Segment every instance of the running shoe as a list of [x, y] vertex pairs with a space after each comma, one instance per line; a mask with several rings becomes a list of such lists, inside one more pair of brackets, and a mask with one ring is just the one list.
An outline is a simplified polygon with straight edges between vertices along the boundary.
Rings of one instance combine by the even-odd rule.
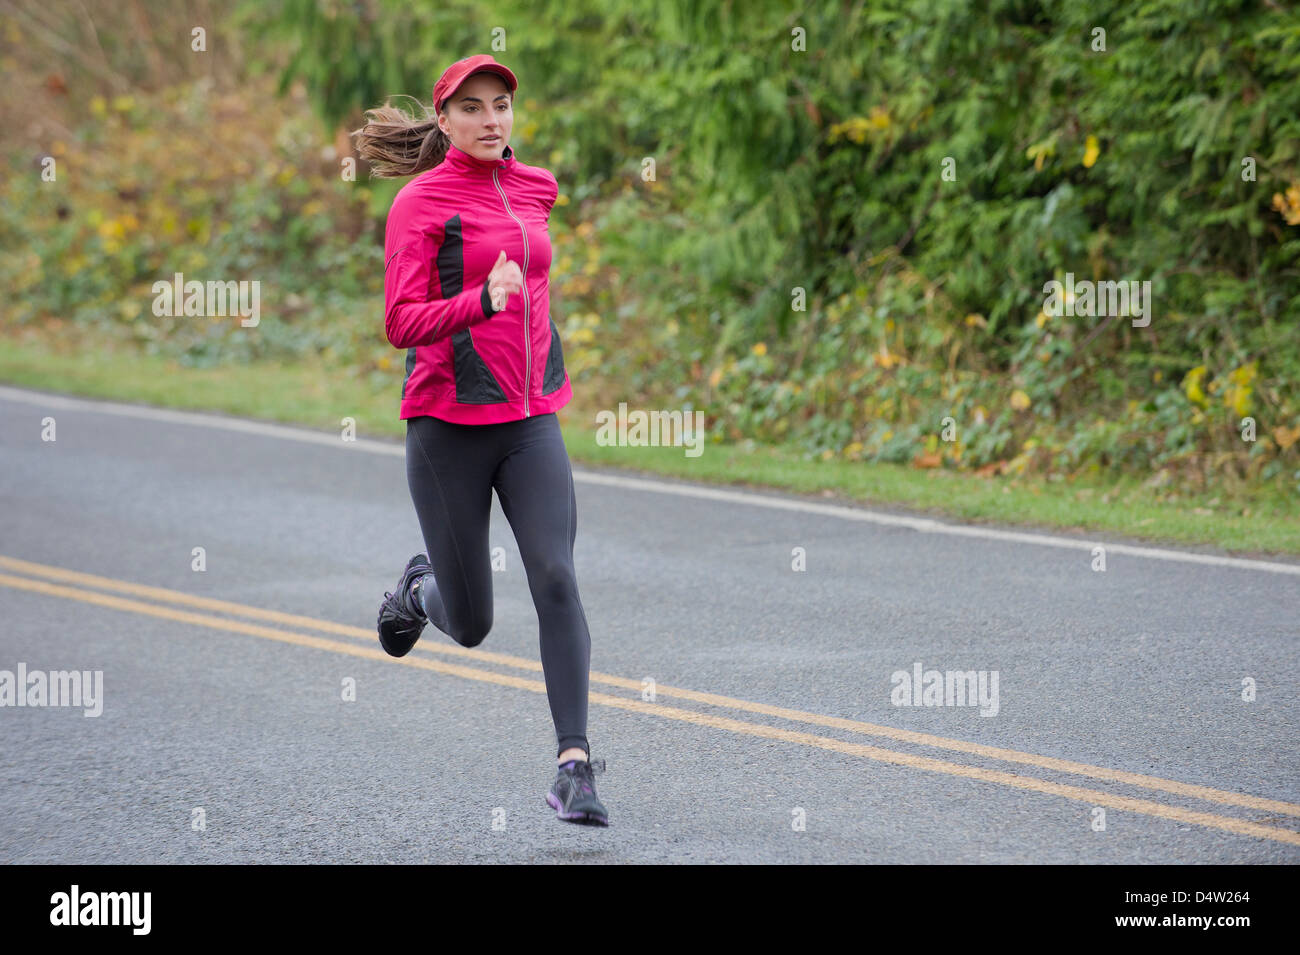
[[386, 652], [395, 657], [404, 656], [416, 643], [428, 621], [411, 596], [411, 588], [416, 579], [423, 575], [432, 573], [432, 568], [425, 554], [418, 554], [410, 559], [394, 592], [386, 592], [379, 611], [377, 626], [381, 645]]
[[608, 816], [605, 808], [596, 795], [593, 775], [605, 771], [605, 760], [599, 759], [592, 762], [578, 760], [558, 767], [557, 777], [546, 797], [547, 802], [556, 812], [559, 819], [580, 824], [603, 826], [608, 826]]

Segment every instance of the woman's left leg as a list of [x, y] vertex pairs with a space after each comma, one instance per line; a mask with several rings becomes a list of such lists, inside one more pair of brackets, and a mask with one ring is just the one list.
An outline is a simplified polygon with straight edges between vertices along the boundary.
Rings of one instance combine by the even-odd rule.
[[578, 748], [590, 755], [587, 732], [590, 650], [590, 634], [578, 590], [572, 552], [576, 536], [576, 503], [571, 466], [556, 414], [552, 413], [518, 421], [519, 439], [499, 464], [492, 482], [516, 538], [539, 620], [541, 658], [549, 702], [557, 737], [557, 757], [567, 749]]

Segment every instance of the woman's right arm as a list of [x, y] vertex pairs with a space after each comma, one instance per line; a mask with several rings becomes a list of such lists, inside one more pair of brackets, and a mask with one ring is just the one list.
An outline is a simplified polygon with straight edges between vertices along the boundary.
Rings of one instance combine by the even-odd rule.
[[405, 202], [399, 196], [390, 210], [386, 229], [385, 270], [386, 334], [391, 344], [397, 348], [429, 345], [495, 315], [486, 281], [448, 298], [429, 298], [434, 292], [431, 270], [438, 253], [438, 246], [432, 237], [421, 229], [414, 216], [415, 203]]

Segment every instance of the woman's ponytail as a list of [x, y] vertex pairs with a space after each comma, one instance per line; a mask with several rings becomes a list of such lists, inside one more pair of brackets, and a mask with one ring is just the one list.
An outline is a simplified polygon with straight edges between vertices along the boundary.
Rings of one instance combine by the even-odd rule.
[[386, 101], [383, 105], [366, 111], [367, 124], [349, 135], [356, 138], [358, 152], [371, 168], [372, 178], [394, 178], [421, 173], [439, 164], [445, 157], [450, 141], [438, 126], [436, 113], [421, 104], [422, 117], [414, 117]]

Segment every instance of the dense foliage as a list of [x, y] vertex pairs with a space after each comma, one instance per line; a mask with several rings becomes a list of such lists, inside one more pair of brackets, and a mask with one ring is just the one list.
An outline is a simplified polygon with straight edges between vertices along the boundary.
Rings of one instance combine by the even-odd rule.
[[[701, 407], [719, 437], [790, 441], [815, 454], [1000, 471], [1106, 469], [1155, 474], [1157, 481], [1300, 482], [1300, 16], [1288, 3], [1217, 0], [1093, 3], [924, 0], [818, 4], [799, 11], [775, 0], [727, 3], [554, 0], [430, 4], [284, 1], [243, 5], [229, 27], [247, 38], [246, 106], [227, 96], [221, 112], [166, 114], [162, 94], [135, 108], [105, 102], [69, 158], [95, 174], [59, 191], [70, 214], [58, 219], [50, 195], [11, 178], [5, 188], [0, 274], [11, 289], [5, 321], [63, 320], [124, 330], [195, 358], [238, 342], [245, 353], [328, 347], [340, 362], [390, 388], [401, 375], [382, 338], [379, 243], [391, 183], [340, 182], [330, 144], [386, 96], [405, 93], [424, 100], [445, 64], [474, 52], [491, 52], [520, 76], [513, 144], [523, 161], [550, 167], [560, 181], [552, 300], [572, 377], [603, 406]], [[263, 275], [280, 302], [262, 336], [224, 327], [203, 337], [140, 317], [138, 288], [197, 256], [224, 277]], [[1046, 314], [1043, 285], [1069, 273], [1077, 280], [1150, 282], [1152, 321]], [[306, 101], [253, 99], [263, 65], [282, 91], [300, 90]], [[1245, 418], [1256, 421], [1256, 441], [1242, 440]], [[119, 198], [128, 179], [143, 198]], [[301, 104], [325, 124], [306, 127]]]

